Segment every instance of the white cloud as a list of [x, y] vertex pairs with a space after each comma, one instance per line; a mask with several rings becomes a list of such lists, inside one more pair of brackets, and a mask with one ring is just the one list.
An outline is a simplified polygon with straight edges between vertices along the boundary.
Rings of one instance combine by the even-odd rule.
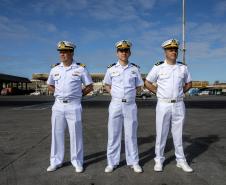
[[87, 1], [85, 0], [52, 0], [44, 1], [46, 0], [43, 0], [39, 1], [32, 2], [32, 4], [30, 5], [35, 12], [38, 13], [42, 14], [45, 13], [52, 15], [64, 16], [67, 15], [74, 15], [78, 10], [82, 10], [86, 8], [87, 6]]
[[43, 21], [32, 21], [34, 20], [26, 21], [15, 18], [9, 18], [4, 16], [0, 16], [0, 33], [1, 31], [0, 39], [14, 40], [14, 41], [18, 40], [31, 39], [31, 38], [40, 40], [47, 39], [47, 40], [50, 38], [47, 38], [43, 37], [43, 35], [55, 33], [57, 33], [60, 35], [61, 35], [58, 30], [56, 26], [54, 24]]
[[79, 14], [79, 16], [94, 18], [100, 20], [108, 20], [117, 19], [118, 21], [123, 20], [131, 20], [135, 19], [139, 17], [137, 9], [143, 10], [140, 13], [145, 13], [145, 11], [150, 11], [156, 4], [157, 0], [132, 0], [128, 1], [110, 0], [100, 1], [96, 0], [90, 1], [86, 0], [80, 1], [82, 0], [50, 0], [46, 1], [42, 0], [43, 1], [37, 1], [33, 2], [29, 5], [30, 4], [26, 5], [39, 14], [43, 14], [63, 16], [75, 16]]
[[217, 2], [217, 4], [215, 6], [214, 10], [216, 14], [216, 15], [220, 15], [221, 16], [226, 14], [226, 1], [224, 0], [223, 1]]
[[202, 41], [204, 42], [188, 42], [187, 45], [187, 54], [190, 59], [194, 61], [204, 62], [204, 63], [208, 61], [216, 62], [219, 61], [226, 61], [225, 59], [226, 57], [226, 47], [216, 48], [212, 47], [210, 42], [206, 41], [208, 42]]
[[226, 55], [226, 46], [225, 48], [226, 42], [225, 34], [226, 32], [226, 23], [213, 23], [209, 22], [199, 23], [193, 23], [195, 22], [190, 23], [188, 22], [189, 27], [188, 25], [187, 36], [188, 40], [187, 41], [187, 53], [188, 57], [194, 61], [225, 61]]
[[135, 13], [135, 9], [130, 5], [125, 8], [115, 5], [114, 2], [106, 1], [107, 2], [103, 1], [106, 3], [102, 4], [96, 4], [93, 8], [88, 10], [88, 13], [93, 17], [99, 20], [117, 20], [121, 22], [123, 20], [131, 20], [135, 18], [136, 17]]
[[28, 32], [28, 31], [26, 27], [20, 24], [20, 23], [6, 17], [2, 16], [0, 16], [0, 34], [1, 32], [0, 38], [6, 39], [7, 38], [24, 38], [28, 37], [26, 36]]
[[136, 3], [140, 4], [142, 8], [149, 10], [153, 8], [156, 3], [157, 0], [138, 0], [133, 2]]
[[195, 23], [197, 24], [192, 23], [193, 27], [191, 27], [187, 30], [192, 38], [194, 40], [198, 41], [209, 40], [207, 41], [212, 42], [214, 41], [217, 43], [225, 43], [226, 39], [225, 40], [226, 27], [226, 23], [219, 23], [205, 22], [203, 23]]
[[82, 39], [81, 37], [82, 42], [87, 44], [93, 42], [94, 42], [105, 37], [106, 37], [106, 31], [91, 30], [87, 29], [82, 29], [83, 34]]

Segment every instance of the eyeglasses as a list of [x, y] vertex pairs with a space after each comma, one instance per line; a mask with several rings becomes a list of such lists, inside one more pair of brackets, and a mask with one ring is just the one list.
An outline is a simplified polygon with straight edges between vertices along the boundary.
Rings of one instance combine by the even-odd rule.
[[123, 52], [127, 53], [131, 50], [129, 49], [118, 49], [117, 51], [121, 52], [122, 54]]

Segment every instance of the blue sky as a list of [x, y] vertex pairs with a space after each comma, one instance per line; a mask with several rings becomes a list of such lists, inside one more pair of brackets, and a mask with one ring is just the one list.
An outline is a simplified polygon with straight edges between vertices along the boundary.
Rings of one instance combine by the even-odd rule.
[[[127, 39], [133, 42], [132, 54], [130, 61], [140, 65], [142, 73], [147, 73], [156, 61], [164, 59], [163, 51], [160, 46], [162, 42], [170, 38], [176, 38], [181, 41], [182, 37], [182, 0], [126, 0], [122, 1], [114, 0], [107, 0], [103, 1], [93, 0], [41, 0], [37, 1], [33, 0], [1, 0], [0, 7], [0, 73], [4, 73], [31, 78], [32, 73], [45, 73], [50, 71], [50, 65], [58, 62], [58, 54], [56, 50], [56, 43], [61, 40], [67, 40], [75, 42], [77, 46], [75, 53], [75, 59], [87, 65], [88, 70], [92, 73], [105, 72], [108, 65], [117, 61], [114, 45], [118, 40]], [[214, 83], [215, 79], [226, 83], [226, 0], [208, 0], [204, 1], [190, 0], [186, 0], [186, 61], [191, 72], [193, 80], [207, 80]], [[181, 53], [178, 60], [181, 60]]]

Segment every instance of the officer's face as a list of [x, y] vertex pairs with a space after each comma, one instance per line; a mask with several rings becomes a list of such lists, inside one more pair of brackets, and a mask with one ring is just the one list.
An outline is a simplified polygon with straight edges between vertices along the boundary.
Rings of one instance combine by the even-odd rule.
[[178, 55], [178, 49], [176, 48], [167, 48], [169, 49], [165, 49], [165, 54], [167, 59], [170, 60], [176, 60]]
[[72, 60], [73, 58], [73, 52], [68, 50], [61, 50], [60, 52], [59, 50], [60, 60], [63, 62], [67, 62]]
[[127, 62], [129, 57], [130, 57], [131, 54], [130, 49], [118, 49], [117, 51], [117, 55], [119, 59], [119, 60]]

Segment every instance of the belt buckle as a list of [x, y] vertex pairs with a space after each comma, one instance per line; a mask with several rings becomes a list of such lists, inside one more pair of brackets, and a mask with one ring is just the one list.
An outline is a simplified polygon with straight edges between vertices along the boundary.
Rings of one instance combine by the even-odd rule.
[[126, 99], [122, 99], [122, 102], [127, 102]]
[[176, 100], [172, 100], [169, 102], [173, 103], [176, 103]]
[[68, 103], [68, 100], [63, 100], [63, 103]]

